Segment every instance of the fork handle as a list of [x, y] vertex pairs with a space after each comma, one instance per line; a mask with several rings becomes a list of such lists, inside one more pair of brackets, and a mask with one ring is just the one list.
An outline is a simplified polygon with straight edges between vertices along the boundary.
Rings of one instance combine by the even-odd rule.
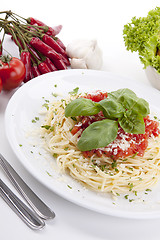
[[11, 190], [11, 189], [8, 188], [4, 182], [0, 179], [0, 194], [2, 197], [7, 203], [14, 211], [27, 225], [33, 229], [40, 229], [44, 227], [45, 225], [44, 221], [41, 219], [25, 205]]
[[36, 195], [32, 190], [23, 180], [18, 174], [4, 157], [0, 154], [0, 164], [6, 174], [12, 183], [19, 192], [28, 203], [31, 207], [36, 213], [38, 215], [42, 218], [46, 220], [47, 219], [51, 219], [55, 217], [55, 213]]

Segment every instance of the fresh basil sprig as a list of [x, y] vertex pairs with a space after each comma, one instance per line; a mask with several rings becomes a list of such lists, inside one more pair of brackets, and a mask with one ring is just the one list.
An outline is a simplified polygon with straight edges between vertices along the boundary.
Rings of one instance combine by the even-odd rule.
[[138, 98], [136, 94], [131, 90], [127, 88], [119, 89], [119, 90], [108, 93], [108, 97], [105, 99], [97, 103], [89, 99], [81, 98], [76, 99], [72, 101], [66, 106], [65, 111], [65, 117], [87, 116], [91, 116], [96, 114], [100, 111], [102, 111], [104, 115], [107, 119], [92, 123], [91, 125], [84, 130], [78, 142], [78, 146], [81, 151], [90, 151], [88, 150], [104, 147], [111, 143], [116, 138], [118, 129], [118, 123], [125, 132], [136, 134], [145, 134], [145, 127], [144, 118], [150, 113], [149, 106], [148, 102], [141, 98]]
[[108, 94], [108, 99], [113, 99], [115, 102], [120, 104], [125, 109], [120, 117], [118, 117], [118, 121], [120, 125], [125, 132], [136, 134], [144, 134], [145, 132], [145, 124], [143, 118], [147, 116], [150, 112], [149, 106], [148, 102], [141, 98], [138, 98], [136, 94], [131, 90], [127, 88], [123, 88], [125, 89], [120, 89], [116, 91], [109, 93]]

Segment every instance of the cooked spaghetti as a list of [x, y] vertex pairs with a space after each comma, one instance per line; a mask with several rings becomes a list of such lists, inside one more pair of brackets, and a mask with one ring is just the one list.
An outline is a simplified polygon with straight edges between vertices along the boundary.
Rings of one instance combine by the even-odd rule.
[[[140, 150], [135, 150], [135, 152], [128, 153], [129, 143], [134, 141], [126, 139], [128, 135], [122, 138], [120, 144], [116, 142], [119, 140], [116, 138], [114, 142], [105, 148], [95, 149], [97, 150], [83, 152], [78, 149], [77, 143], [82, 132], [82, 123], [80, 117], [78, 120], [70, 117], [66, 118], [65, 115], [65, 108], [68, 103], [74, 99], [80, 97], [79, 95], [69, 95], [69, 97], [54, 102], [49, 105], [46, 116], [44, 125], [42, 126], [42, 136], [45, 141], [45, 146], [47, 149], [56, 159], [59, 169], [63, 172], [67, 171], [71, 176], [95, 191], [104, 192], [111, 192], [115, 194], [125, 193], [129, 191], [134, 192], [141, 191], [149, 188], [156, 184], [160, 176], [160, 137], [158, 129], [155, 135], [151, 134], [148, 139], [146, 148], [143, 154]], [[158, 121], [152, 120], [147, 116], [148, 120], [154, 123], [158, 126]], [[124, 154], [116, 155], [119, 148]], [[140, 142], [137, 142], [137, 146], [139, 146]], [[147, 121], [147, 125], [151, 125]], [[72, 130], [76, 128], [76, 132]], [[116, 143], [118, 148], [115, 148]], [[112, 148], [112, 153], [109, 149]], [[141, 144], [143, 141], [141, 138]], [[111, 152], [111, 154], [107, 153]]]

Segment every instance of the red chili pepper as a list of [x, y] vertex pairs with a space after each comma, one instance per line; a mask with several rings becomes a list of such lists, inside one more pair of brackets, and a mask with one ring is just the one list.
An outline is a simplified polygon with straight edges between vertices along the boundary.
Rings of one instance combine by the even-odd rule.
[[46, 33], [51, 36], [55, 36], [61, 31], [62, 27], [62, 25], [60, 25], [53, 27], [53, 28], [48, 26], [44, 23], [34, 18], [30, 17], [27, 19], [27, 23], [28, 23], [32, 25], [37, 24], [38, 26], [42, 26], [46, 27], [44, 26], [48, 27], [48, 31]]
[[63, 54], [61, 55], [67, 56], [67, 55], [63, 48], [61, 48], [61, 47], [52, 37], [47, 35], [48, 34], [44, 34], [42, 38], [42, 41], [48, 45], [52, 48], [58, 53]]
[[39, 71], [38, 66], [35, 64], [33, 64], [31, 68], [32, 75], [35, 77], [42, 75], [41, 74]]
[[20, 56], [21, 60], [24, 64], [26, 69], [26, 75], [23, 81], [26, 82], [27, 82], [32, 78], [31, 71], [31, 56], [29, 52], [27, 51], [22, 51]]
[[41, 60], [41, 59], [37, 52], [28, 44], [27, 43], [27, 48], [28, 48], [30, 53], [33, 60]]
[[63, 70], [67, 69], [67, 67], [65, 63], [64, 64], [63, 60], [54, 60], [54, 64], [58, 70]]
[[48, 34], [49, 36], [53, 36], [54, 37], [59, 34], [62, 28], [62, 25], [58, 25], [53, 27], [47, 27], [49, 28], [47, 32], [45, 33]]
[[61, 55], [62, 59], [66, 66], [70, 66], [70, 62], [68, 58], [68, 57]]
[[45, 74], [46, 73], [51, 72], [51, 71], [45, 62], [42, 62], [38, 64], [38, 68], [41, 74]]
[[57, 71], [57, 68], [55, 66], [49, 58], [46, 58], [44, 62], [45, 62], [51, 71]]
[[0, 57], [2, 54], [3, 49], [2, 46], [2, 41], [0, 39]]
[[63, 43], [59, 38], [56, 37], [54, 38], [56, 42], [57, 42], [59, 46], [65, 50], [66, 50], [66, 48], [64, 44]]
[[50, 58], [52, 60], [60, 60], [61, 58], [61, 56], [53, 49], [38, 38], [34, 37], [32, 37], [32, 39], [30, 41], [30, 45], [33, 47], [45, 56]]

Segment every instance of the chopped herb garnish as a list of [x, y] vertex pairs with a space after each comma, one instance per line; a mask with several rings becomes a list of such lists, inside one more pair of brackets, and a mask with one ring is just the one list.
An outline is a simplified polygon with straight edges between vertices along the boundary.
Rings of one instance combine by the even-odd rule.
[[53, 157], [57, 158], [58, 154], [56, 152], [55, 154], [54, 152]]
[[129, 159], [126, 158], [124, 159], [123, 160], [123, 161], [127, 161]]
[[54, 131], [54, 126], [52, 126], [51, 128], [50, 126], [50, 131]]
[[101, 165], [101, 170], [104, 171], [106, 167], [106, 165]]
[[117, 162], [114, 160], [112, 164], [112, 168], [115, 168], [117, 166]]
[[57, 84], [55, 84], [54, 87], [57, 87]]
[[133, 183], [128, 183], [129, 189], [130, 187], [129, 191], [132, 191], [133, 187]]
[[70, 148], [67, 147], [63, 149], [65, 150], [66, 151]]
[[131, 167], [129, 167], [129, 170], [133, 171], [133, 168]]
[[71, 189], [73, 188], [69, 185], [66, 186]]
[[71, 117], [72, 120], [77, 121], [76, 117]]
[[50, 176], [52, 176], [47, 170], [46, 173]]
[[137, 151], [131, 158], [134, 158], [138, 153]]
[[34, 117], [36, 118], [32, 119], [32, 123], [36, 123], [36, 121], [39, 121], [39, 117]]
[[93, 164], [94, 165], [90, 165], [94, 168], [97, 166]]
[[124, 198], [127, 199], [128, 199], [129, 195], [125, 195]]
[[137, 191], [134, 191], [135, 196], [137, 196]]
[[22, 144], [19, 144], [20, 147], [22, 147]]
[[52, 112], [56, 115], [57, 115], [57, 112], [55, 111]]
[[48, 110], [49, 110], [49, 107], [47, 103], [45, 103], [41, 106], [44, 107]]
[[52, 93], [52, 96], [57, 97], [59, 95], [56, 93]]
[[147, 189], [144, 191], [153, 191], [151, 189]]
[[46, 128], [44, 129], [48, 130], [52, 127], [51, 126], [47, 125], [42, 125], [41, 128]]
[[77, 87], [70, 92], [68, 93], [71, 95], [76, 95], [78, 93], [79, 87]]

